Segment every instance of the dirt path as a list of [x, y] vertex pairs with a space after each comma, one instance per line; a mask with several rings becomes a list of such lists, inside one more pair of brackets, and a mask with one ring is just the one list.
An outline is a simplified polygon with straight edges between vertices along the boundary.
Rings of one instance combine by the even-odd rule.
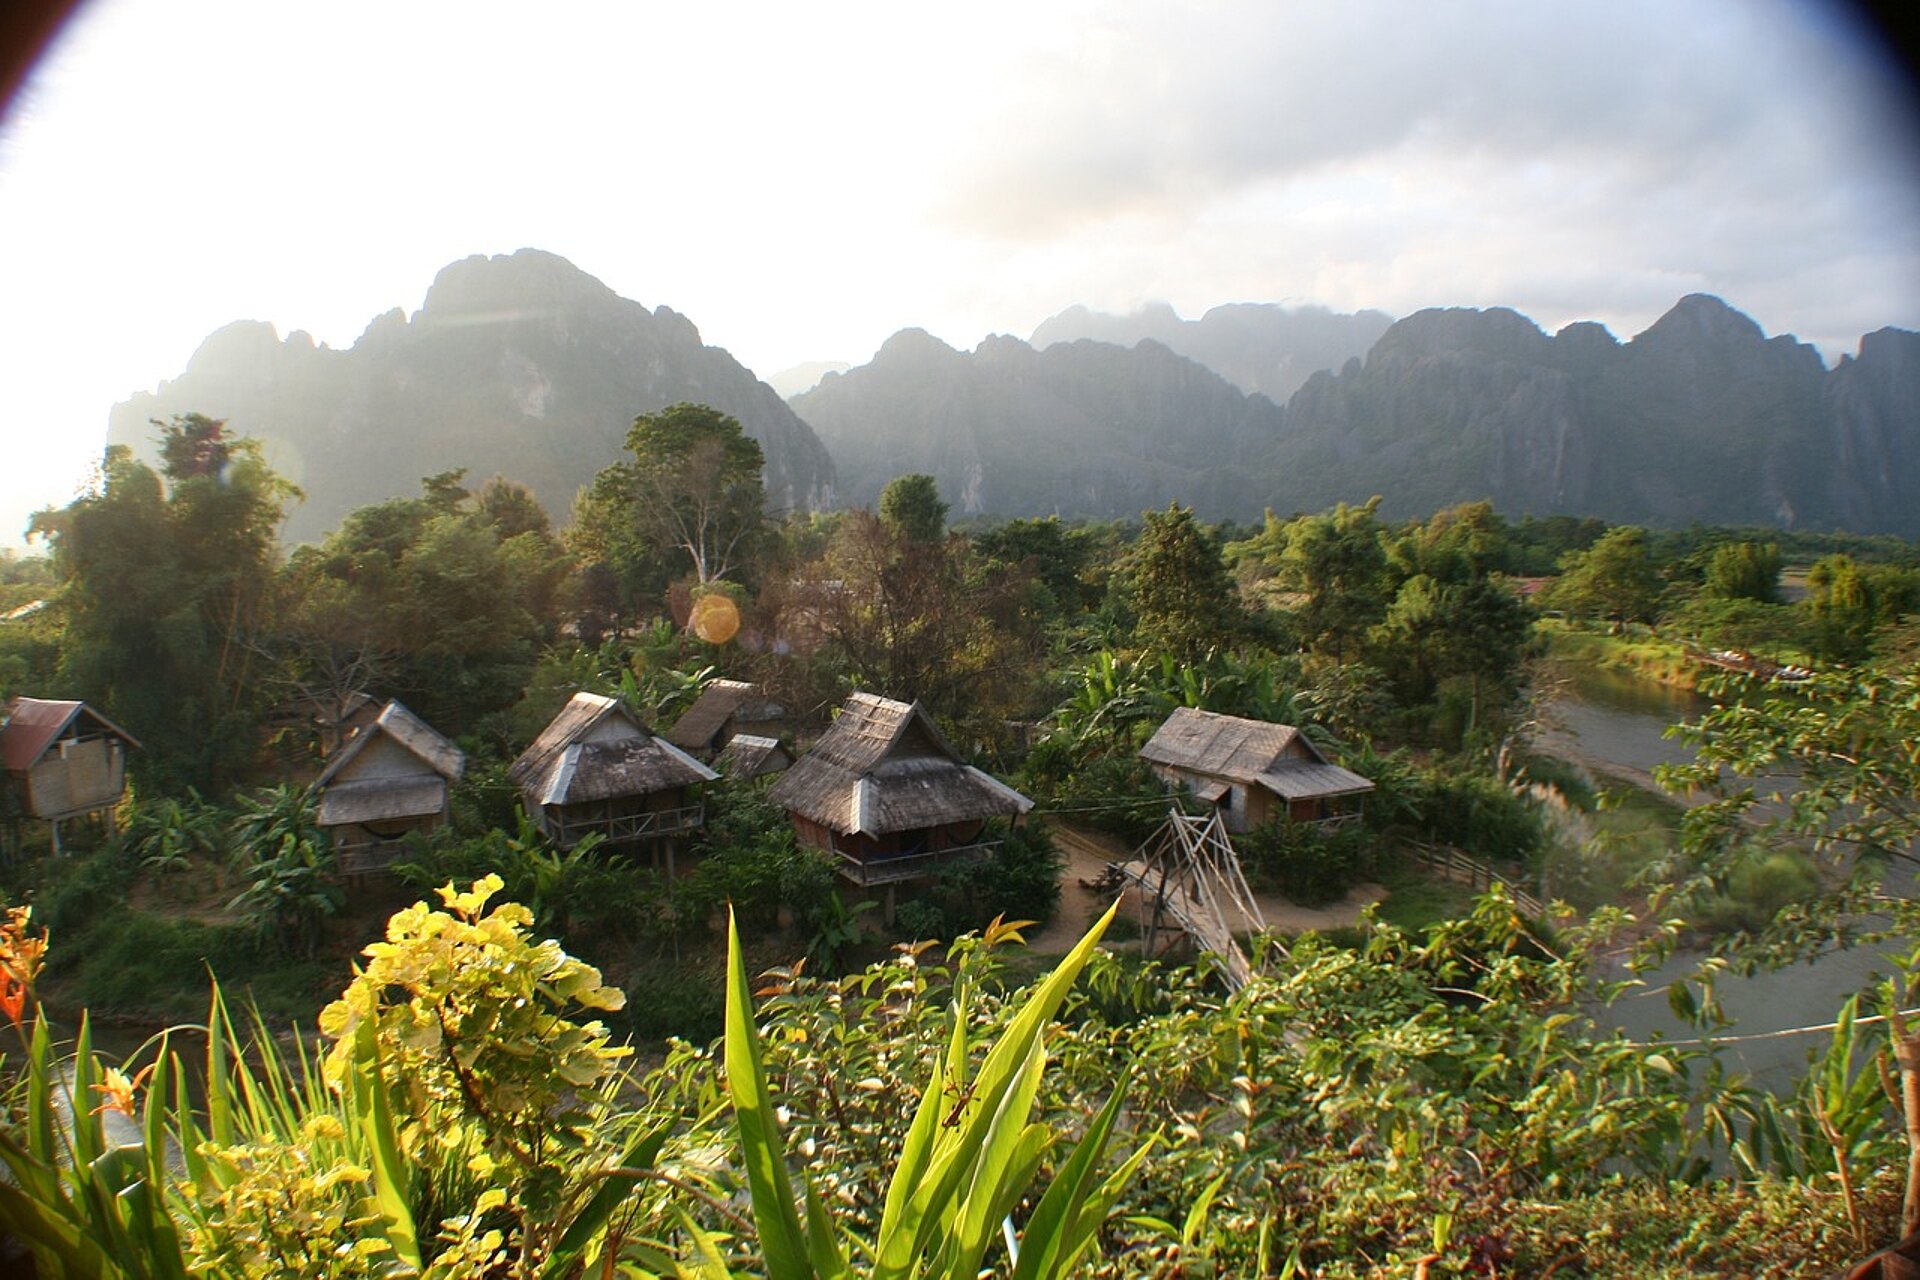
[[[1059, 904], [1053, 920], [1044, 928], [1027, 934], [1028, 945], [1038, 954], [1065, 954], [1113, 900], [1111, 894], [1086, 888], [1082, 883], [1099, 881], [1110, 861], [1125, 861], [1133, 852], [1112, 836], [1055, 820], [1050, 823], [1056, 846], [1065, 857]], [[1357, 924], [1365, 907], [1383, 899], [1388, 891], [1378, 884], [1362, 884], [1338, 902], [1323, 908], [1303, 908], [1276, 894], [1255, 892], [1255, 899], [1270, 930], [1291, 935], [1310, 929], [1323, 931]], [[1131, 901], [1122, 912], [1135, 909]]]

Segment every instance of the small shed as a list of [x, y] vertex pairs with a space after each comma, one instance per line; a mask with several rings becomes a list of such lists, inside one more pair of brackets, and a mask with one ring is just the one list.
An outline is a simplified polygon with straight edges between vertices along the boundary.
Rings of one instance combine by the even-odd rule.
[[1182, 707], [1173, 712], [1139, 753], [1162, 779], [1186, 787], [1200, 800], [1220, 807], [1227, 830], [1242, 833], [1284, 817], [1302, 823], [1338, 822], [1356, 815], [1363, 797], [1375, 789], [1372, 781], [1327, 761], [1306, 736], [1295, 727]]
[[716, 767], [728, 777], [743, 781], [769, 776], [790, 768], [794, 762], [794, 756], [778, 738], [736, 733], [726, 742], [715, 761]]
[[598, 833], [611, 845], [664, 847], [673, 839], [702, 827], [705, 807], [698, 788], [719, 775], [671, 743], [652, 734], [619, 700], [582, 691], [576, 694], [526, 751], [510, 767], [508, 777], [519, 789], [527, 810], [546, 834], [563, 848], [571, 848], [589, 833]]
[[675, 746], [702, 759], [712, 759], [740, 732], [759, 737], [777, 737], [784, 713], [780, 706], [766, 698], [758, 684], [728, 679], [717, 679], [708, 683], [664, 737]]
[[885, 885], [929, 875], [946, 861], [992, 848], [980, 838], [987, 818], [1024, 815], [1034, 802], [983, 772], [962, 762], [918, 701], [912, 704], [855, 692], [819, 742], [774, 783], [768, 798], [789, 811], [800, 843], [834, 854], [841, 876], [861, 886]]
[[450, 786], [462, 776], [465, 760], [460, 749], [396, 700], [387, 702], [376, 717], [346, 741], [312, 786], [318, 798], [318, 824], [333, 835], [338, 873], [348, 877], [386, 871], [402, 851], [406, 835], [436, 829], [448, 819]]
[[9, 776], [25, 816], [54, 823], [57, 850], [59, 821], [114, 808], [124, 794], [127, 751], [140, 745], [134, 737], [82, 701], [36, 699], [22, 696], [12, 699], [5, 722], [0, 727], [0, 766]]

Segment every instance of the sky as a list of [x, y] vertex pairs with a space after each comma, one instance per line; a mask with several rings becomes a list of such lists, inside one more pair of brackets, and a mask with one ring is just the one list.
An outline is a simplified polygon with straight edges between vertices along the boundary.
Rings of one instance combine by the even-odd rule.
[[895, 330], [916, 325], [965, 350], [992, 333], [1023, 335], [1069, 304], [1119, 312], [1162, 299], [1190, 317], [1227, 302], [1309, 303], [1403, 315], [1426, 306], [1511, 306], [1550, 330], [1590, 318], [1629, 338], [1690, 292], [1718, 293], [1774, 334], [1793, 332], [1833, 362], [1878, 327], [1920, 328], [1920, 147], [1902, 74], [1845, 11], [1822, 0], [1341, 0], [1026, 0], [964, 4], [579, 1], [542, 5], [432, 0], [93, 0], [80, 8], [0, 121], [0, 370], [9, 403], [0, 431], [0, 546], [13, 543], [31, 510], [71, 499], [101, 452], [110, 405], [179, 373], [203, 338], [231, 320], [256, 319], [345, 348], [384, 310], [417, 308], [438, 269], [469, 254], [546, 248], [647, 306], [669, 305], [763, 376], [812, 359], [863, 363]]

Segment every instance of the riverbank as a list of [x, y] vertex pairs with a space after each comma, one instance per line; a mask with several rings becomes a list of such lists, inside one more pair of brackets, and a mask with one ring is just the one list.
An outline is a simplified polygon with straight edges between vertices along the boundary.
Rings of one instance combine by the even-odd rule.
[[1632, 675], [1678, 689], [1694, 690], [1704, 667], [1680, 644], [1661, 639], [1643, 626], [1620, 635], [1576, 629], [1565, 623], [1548, 620], [1537, 624], [1538, 633], [1546, 639], [1546, 659], [1556, 663], [1583, 665]]

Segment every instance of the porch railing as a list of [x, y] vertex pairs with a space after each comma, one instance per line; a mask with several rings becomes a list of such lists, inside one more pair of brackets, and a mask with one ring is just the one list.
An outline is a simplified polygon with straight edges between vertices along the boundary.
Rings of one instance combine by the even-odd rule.
[[896, 883], [930, 875], [942, 865], [983, 856], [999, 846], [999, 840], [908, 854], [863, 856], [837, 848], [831, 850], [840, 862], [837, 869], [842, 877], [863, 888]]
[[629, 843], [668, 837], [699, 829], [704, 822], [704, 804], [671, 809], [604, 816], [581, 815], [573, 816], [542, 811], [538, 824], [557, 844], [570, 848], [587, 834], [600, 833], [609, 844]]

